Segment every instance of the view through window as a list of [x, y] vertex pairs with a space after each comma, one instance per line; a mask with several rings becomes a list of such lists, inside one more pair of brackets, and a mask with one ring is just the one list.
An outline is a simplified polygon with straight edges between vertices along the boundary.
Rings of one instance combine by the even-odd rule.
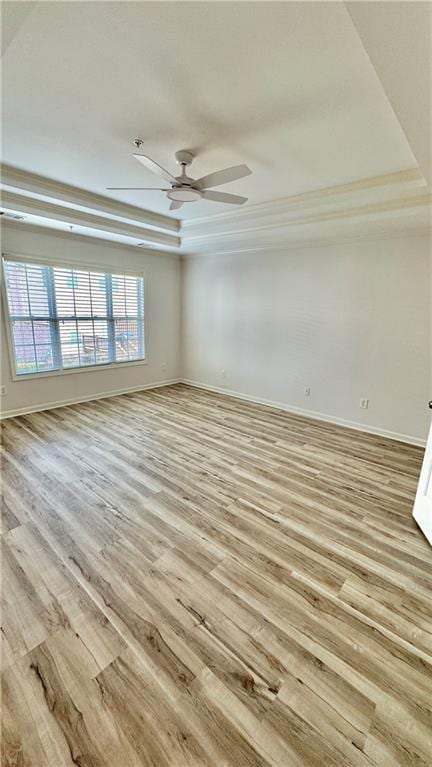
[[142, 277], [10, 260], [4, 260], [4, 273], [9, 319], [16, 373], [21, 375], [145, 359], [144, 328], [144, 281]]

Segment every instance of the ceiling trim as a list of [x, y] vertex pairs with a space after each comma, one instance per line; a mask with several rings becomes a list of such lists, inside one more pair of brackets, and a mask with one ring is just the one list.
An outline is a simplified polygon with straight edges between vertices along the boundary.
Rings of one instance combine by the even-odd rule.
[[279, 237], [285, 230], [298, 226], [302, 226], [333, 221], [343, 221], [361, 219], [370, 219], [375, 220], [399, 213], [405, 215], [423, 209], [432, 211], [432, 195], [423, 194], [415, 196], [347, 208], [312, 213], [308, 215], [285, 217], [271, 222], [254, 217], [253, 223], [248, 221], [242, 225], [240, 221], [235, 228], [231, 227], [225, 231], [221, 230], [205, 231], [199, 230], [182, 238], [182, 245], [186, 247], [191, 246], [195, 247], [200, 244], [204, 246], [213, 241], [227, 241], [232, 242], [246, 237], [250, 237], [266, 231], [280, 230]]
[[252, 253], [282, 253], [290, 250], [307, 249], [313, 247], [328, 247], [340, 244], [362, 241], [371, 241], [393, 239], [397, 240], [415, 237], [427, 238], [432, 242], [432, 232], [430, 227], [417, 227], [395, 231], [393, 227], [385, 226], [376, 232], [366, 229], [354, 234], [341, 233], [331, 236], [321, 234], [319, 238], [315, 237], [290, 240], [260, 243], [255, 240], [246, 241], [238, 245], [225, 245], [220, 249], [210, 249], [182, 254], [183, 258], [192, 259], [210, 256], [245, 255]]
[[[118, 251], [119, 248], [141, 253], [148, 256], [167, 257], [181, 259], [181, 253], [165, 250], [160, 250], [156, 251], [151, 248], [142, 247], [138, 242], [136, 244], [119, 242], [104, 238], [102, 232], [100, 237], [84, 235], [74, 231], [53, 229], [29, 223], [7, 220], [2, 222], [2, 226], [6, 231], [10, 229], [15, 230], [24, 230], [37, 234], [42, 232], [46, 235], [60, 238], [65, 237], [72, 238], [86, 245], [100, 245], [101, 239], [105, 248], [107, 246]], [[9, 254], [13, 256], [14, 252], [8, 249]], [[27, 255], [21, 251], [18, 255]]]
[[[405, 169], [389, 174], [358, 180], [346, 184], [314, 190], [293, 196], [197, 219], [183, 220], [180, 230], [178, 220], [151, 213], [63, 184], [3, 165], [3, 178], [2, 207], [9, 211], [38, 217], [40, 221], [24, 221], [21, 225], [49, 228], [49, 220], [94, 230], [82, 236], [107, 240], [107, 233], [136, 240], [155, 250], [163, 249], [190, 255], [198, 253], [231, 252], [246, 248], [268, 247], [300, 240], [321, 240], [326, 237], [346, 237], [349, 226], [361, 229], [361, 234], [380, 231], [376, 223], [382, 220], [385, 230], [414, 231], [431, 225], [432, 199], [420, 170], [416, 168]], [[168, 219], [170, 229], [155, 225], [155, 219]], [[153, 218], [153, 224], [147, 224], [147, 215]], [[71, 189], [72, 199], [67, 198]], [[298, 235], [292, 236], [297, 227]], [[57, 193], [60, 199], [52, 198]]]
[[366, 198], [373, 194], [379, 197], [406, 192], [420, 188], [426, 189], [426, 182], [418, 168], [410, 168], [387, 174], [358, 180], [350, 183], [317, 189], [295, 195], [241, 208], [238, 208], [214, 215], [181, 221], [181, 229], [182, 233], [208, 223], [235, 221], [249, 217], [253, 218], [284, 213], [292, 208], [308, 208], [323, 204], [337, 203], [341, 204], [355, 197], [359, 199]]
[[150, 228], [166, 232], [178, 232], [180, 225], [177, 219], [166, 216], [115, 200], [109, 197], [96, 194], [89, 191], [13, 167], [2, 163], [0, 169], [2, 186], [28, 193], [30, 195], [37, 195], [50, 198], [59, 202], [63, 202], [69, 205], [74, 205], [137, 222]]
[[[337, 235], [346, 236], [346, 225], [351, 224], [361, 227], [362, 233], [376, 229], [376, 221], [383, 220], [386, 229], [396, 228], [400, 231], [405, 228], [412, 232], [417, 228], [427, 228], [432, 218], [432, 198], [419, 168], [411, 168], [379, 176], [359, 180], [346, 184], [319, 189], [258, 205], [252, 205], [215, 216], [183, 221], [181, 229], [182, 249], [189, 254], [222, 252], [257, 246], [265, 240], [268, 246], [293, 239], [292, 232], [294, 228], [304, 228], [299, 236], [305, 239], [326, 237], [326, 223], [333, 222], [337, 227]], [[315, 225], [315, 233], [310, 232]], [[318, 235], [316, 226], [320, 226]]]
[[48, 201], [8, 192], [2, 191], [1, 204], [4, 209], [37, 216], [62, 222], [66, 224], [77, 225], [104, 231], [138, 238], [140, 240], [155, 247], [180, 248], [180, 237], [151, 230], [125, 222], [111, 219], [64, 206], [53, 204]]

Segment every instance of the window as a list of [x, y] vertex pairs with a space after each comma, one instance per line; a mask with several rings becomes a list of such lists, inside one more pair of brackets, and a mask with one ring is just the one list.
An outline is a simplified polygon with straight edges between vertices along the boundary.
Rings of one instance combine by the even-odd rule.
[[144, 281], [142, 277], [107, 273], [17, 261], [5, 259], [4, 272], [10, 328], [16, 375], [23, 375], [142, 360], [145, 358], [144, 330]]

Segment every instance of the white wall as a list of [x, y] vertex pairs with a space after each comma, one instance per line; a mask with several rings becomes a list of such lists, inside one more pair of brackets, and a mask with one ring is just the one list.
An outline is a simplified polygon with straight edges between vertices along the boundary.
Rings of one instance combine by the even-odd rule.
[[180, 257], [156, 253], [152, 254], [102, 241], [45, 231], [37, 231], [21, 226], [3, 226], [2, 252], [51, 257], [55, 260], [63, 259], [67, 263], [83, 262], [91, 265], [130, 270], [144, 271], [146, 282], [146, 333], [148, 365], [118, 366], [103, 370], [89, 370], [82, 372], [16, 381], [12, 381], [5, 331], [4, 314], [1, 315], [1, 358], [2, 364], [1, 381], [7, 392], [6, 396], [2, 396], [2, 412], [33, 408], [51, 403], [90, 398], [106, 392], [143, 387], [153, 383], [177, 378], [179, 374], [181, 274]]
[[[361, 424], [371, 429], [421, 439], [425, 438], [429, 419], [427, 401], [430, 397], [430, 244], [426, 235], [394, 239], [359, 240], [345, 244], [300, 247], [288, 246], [286, 251], [235, 255], [190, 257], [183, 264], [182, 338], [183, 377], [191, 381], [222, 388], [292, 407], [309, 410], [334, 418]], [[369, 410], [361, 410], [358, 403], [361, 397], [370, 399]], [[311, 397], [304, 396], [304, 385], [311, 386]]]
[[[55, 233], [4, 226], [2, 250], [75, 262], [145, 271], [147, 284], [146, 318], [149, 364], [12, 382], [2, 315], [2, 383], [8, 394], [2, 397], [2, 411], [28, 409], [52, 403], [89, 398], [107, 392], [137, 388], [182, 376], [188, 380], [309, 411], [420, 440], [426, 436], [429, 417], [426, 405], [430, 398], [431, 344], [430, 294], [431, 290], [430, 242], [426, 236], [355, 241], [345, 244], [289, 248], [285, 251], [239, 255], [190, 257], [184, 260], [183, 271], [178, 257], [143, 252], [98, 241]], [[359, 397], [369, 398], [370, 405], [367, 411], [359, 409]], [[311, 386], [311, 397], [304, 396], [304, 385]], [[183, 333], [180, 338], [180, 313]]]

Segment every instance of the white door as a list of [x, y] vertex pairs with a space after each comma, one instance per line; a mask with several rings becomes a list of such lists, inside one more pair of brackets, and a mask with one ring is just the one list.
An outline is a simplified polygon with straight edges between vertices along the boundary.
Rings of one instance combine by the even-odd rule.
[[432, 544], [432, 423], [431, 425], [418, 486], [413, 511], [413, 516], [419, 526], [429, 542]]

